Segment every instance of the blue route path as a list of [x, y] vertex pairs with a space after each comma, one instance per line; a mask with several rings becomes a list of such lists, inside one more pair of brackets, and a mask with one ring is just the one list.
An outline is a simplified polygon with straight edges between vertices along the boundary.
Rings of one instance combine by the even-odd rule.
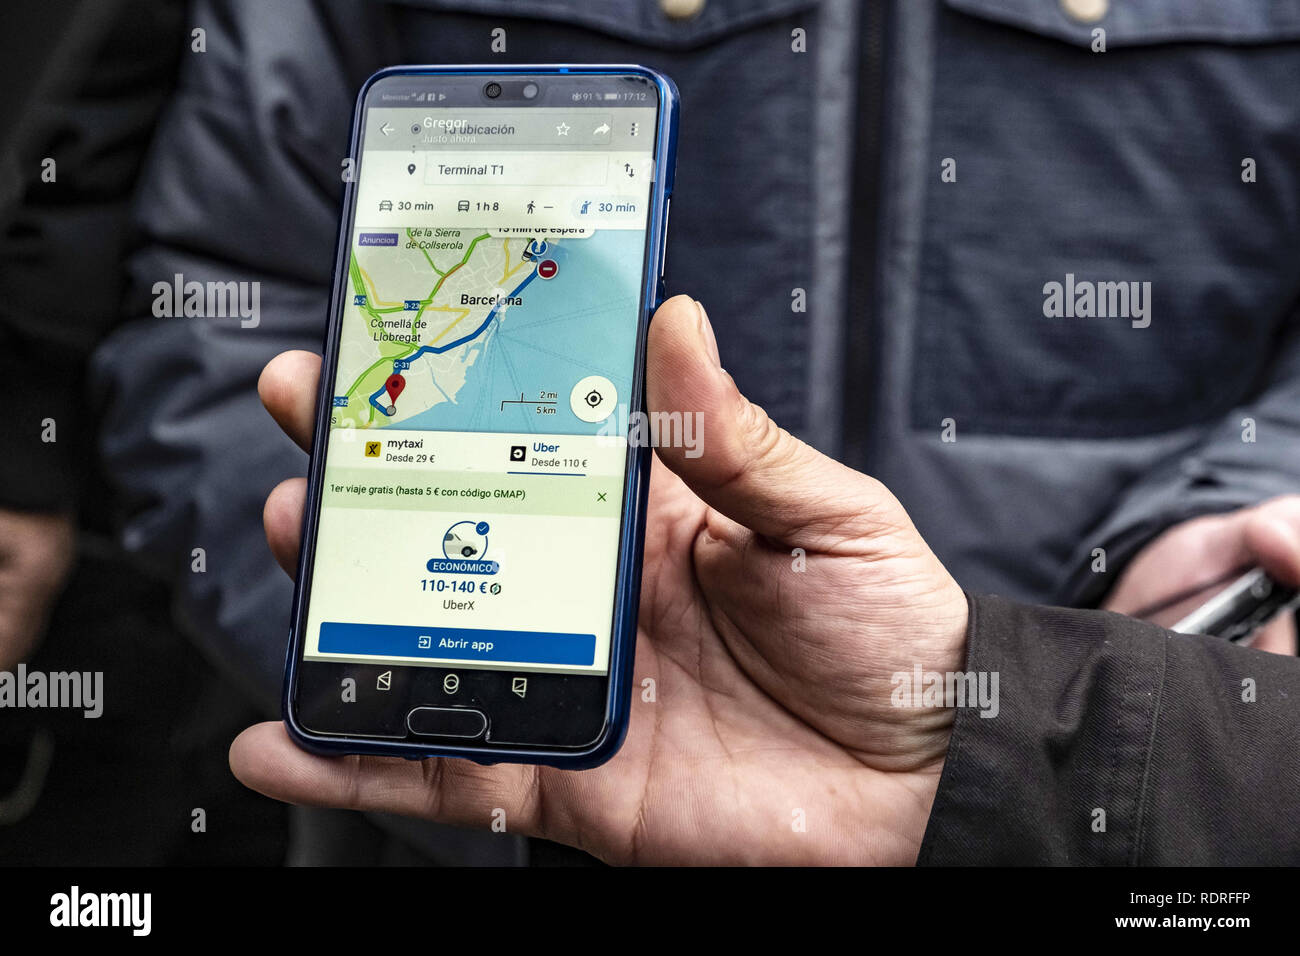
[[[513, 290], [495, 304], [479, 327], [472, 332], [443, 346], [422, 346], [410, 355], [395, 360], [409, 364], [426, 353], [441, 354], [472, 341], [483, 333], [496, 317], [503, 301], [514, 297], [526, 287], [538, 273], [535, 266], [525, 279]], [[390, 412], [376, 400], [386, 391], [386, 383], [369, 396], [369, 403], [378, 411], [387, 417]]]

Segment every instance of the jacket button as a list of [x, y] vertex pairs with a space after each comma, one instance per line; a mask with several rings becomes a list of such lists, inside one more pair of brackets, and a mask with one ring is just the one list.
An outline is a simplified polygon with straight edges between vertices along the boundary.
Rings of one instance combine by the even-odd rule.
[[659, 4], [662, 11], [668, 18], [682, 20], [689, 19], [698, 15], [705, 6], [706, 0], [659, 0]]
[[1095, 23], [1106, 16], [1110, 5], [1109, 0], [1060, 0], [1061, 8], [1066, 15], [1077, 22], [1084, 23]]

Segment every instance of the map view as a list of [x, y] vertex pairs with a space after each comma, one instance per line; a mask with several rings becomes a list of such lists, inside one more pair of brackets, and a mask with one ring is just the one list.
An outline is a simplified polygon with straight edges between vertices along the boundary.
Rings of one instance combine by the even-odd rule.
[[594, 435], [603, 425], [582, 420], [570, 409], [569, 394], [578, 382], [597, 374], [613, 384], [620, 403], [630, 394], [645, 233], [635, 230], [603, 230], [584, 237], [553, 238], [495, 234], [490, 228], [356, 228], [354, 233], [331, 422], [335, 428], [386, 428]]

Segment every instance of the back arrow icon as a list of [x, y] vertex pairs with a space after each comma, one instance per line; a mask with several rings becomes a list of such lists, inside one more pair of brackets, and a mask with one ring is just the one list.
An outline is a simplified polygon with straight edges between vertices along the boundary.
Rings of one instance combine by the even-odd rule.
[[387, 122], [382, 126], [380, 128], [380, 132], [387, 136], [394, 130]]

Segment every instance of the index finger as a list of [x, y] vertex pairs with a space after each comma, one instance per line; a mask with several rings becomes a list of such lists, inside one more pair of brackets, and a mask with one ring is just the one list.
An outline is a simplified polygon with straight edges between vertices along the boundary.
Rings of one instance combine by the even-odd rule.
[[1252, 510], [1245, 531], [1246, 545], [1260, 565], [1282, 584], [1292, 587], [1300, 585], [1300, 495], [1287, 495], [1264, 502]]
[[513, 831], [528, 835], [543, 835], [546, 829], [536, 768], [514, 764], [483, 766], [464, 759], [430, 758], [420, 761], [371, 756], [328, 757], [312, 754], [294, 745], [282, 723], [265, 722], [244, 730], [231, 745], [228, 758], [233, 773], [244, 785], [267, 796], [294, 804], [402, 814], [459, 826], [487, 828], [493, 823], [494, 811], [503, 812]]
[[313, 353], [300, 350], [293, 350], [279, 354], [266, 365], [258, 379], [258, 391], [264, 405], [286, 434], [305, 450], [309, 449], [314, 430], [315, 400], [320, 375], [321, 357]]

